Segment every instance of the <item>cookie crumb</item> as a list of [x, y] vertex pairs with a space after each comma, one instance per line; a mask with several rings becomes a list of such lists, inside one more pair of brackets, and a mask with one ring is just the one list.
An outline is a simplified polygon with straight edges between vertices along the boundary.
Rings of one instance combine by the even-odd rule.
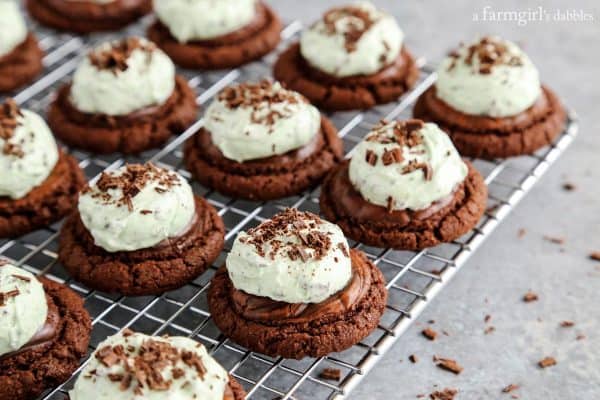
[[527, 303], [537, 301], [538, 299], [538, 295], [535, 293], [531, 291], [528, 291], [523, 297], [523, 301]]
[[412, 364], [419, 362], [418, 361], [418, 359], [416, 355], [412, 354], [408, 357]]
[[552, 357], [545, 357], [545, 358], [539, 361], [538, 363], [539, 367], [543, 368], [547, 368], [553, 366], [557, 364], [557, 361]]
[[526, 234], [527, 232], [525, 228], [520, 228], [517, 233], [517, 235], [519, 239], [523, 238]]
[[569, 182], [565, 182], [562, 186], [563, 190], [568, 191], [575, 191], [576, 189], [576, 187], [573, 183]]
[[485, 316], [484, 321], [486, 323], [488, 323], [491, 319], [491, 314], [490, 316], [489, 314]]
[[462, 372], [464, 368], [459, 365], [455, 360], [434, 356], [434, 361], [439, 368], [443, 369], [458, 375]]
[[600, 251], [595, 251], [591, 253], [590, 252], [589, 258], [592, 260], [596, 261], [600, 261]]
[[457, 394], [459, 390], [448, 388], [444, 388], [443, 390], [434, 392], [429, 395], [430, 400], [453, 400]]
[[502, 389], [502, 392], [505, 393], [509, 393], [515, 390], [519, 389], [520, 386], [515, 384], [510, 384]]
[[572, 327], [576, 324], [574, 322], [569, 320], [564, 320], [566, 321], [562, 321], [560, 324], [561, 327]]
[[426, 328], [421, 332], [423, 336], [432, 341], [434, 341], [438, 335], [437, 332], [429, 328]]
[[336, 368], [326, 368], [320, 372], [319, 377], [319, 378], [328, 380], [332, 380], [339, 381], [341, 378], [341, 370]]

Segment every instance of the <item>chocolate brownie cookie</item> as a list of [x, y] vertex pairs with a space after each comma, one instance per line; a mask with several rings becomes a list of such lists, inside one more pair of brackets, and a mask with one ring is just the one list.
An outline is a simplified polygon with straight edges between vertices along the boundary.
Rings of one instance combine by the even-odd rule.
[[371, 246], [409, 250], [417, 250], [435, 246], [441, 243], [451, 242], [471, 230], [477, 223], [485, 211], [487, 196], [486, 186], [481, 175], [469, 163], [469, 173], [466, 179], [454, 192], [451, 197], [440, 203], [423, 210], [414, 212], [407, 210], [389, 212], [386, 207], [369, 204], [354, 188], [348, 178], [348, 163], [338, 166], [326, 179], [321, 190], [320, 208], [325, 218], [340, 226], [346, 235], [352, 239]]
[[297, 359], [322, 356], [347, 349], [369, 335], [377, 326], [386, 304], [387, 293], [383, 276], [376, 266], [360, 251], [348, 249], [347, 242], [339, 228], [313, 214], [288, 209], [253, 229], [238, 235], [223, 267], [214, 275], [208, 294], [208, 303], [214, 323], [231, 340], [251, 350], [274, 356]]
[[205, 126], [185, 143], [184, 156], [186, 167], [201, 184], [232, 197], [256, 200], [269, 200], [294, 195], [319, 183], [328, 171], [343, 158], [343, 145], [333, 124], [299, 94], [282, 88], [278, 83], [264, 81], [256, 84], [249, 83], [233, 86], [225, 89], [208, 109], [205, 115]]
[[[25, 400], [35, 398], [45, 390], [56, 386], [66, 381], [77, 368], [82, 357], [86, 354], [91, 332], [91, 321], [87, 312], [84, 308], [82, 299], [67, 287], [44, 278], [39, 278], [45, 292], [48, 309], [46, 321], [40, 331], [26, 344], [18, 350], [0, 356], [0, 400]], [[36, 279], [28, 276], [22, 269], [18, 277], [23, 280]], [[36, 307], [33, 303], [28, 307]]]
[[239, 383], [220, 365], [209, 354], [203, 345], [189, 338], [170, 336], [154, 337], [126, 330], [121, 333], [110, 337], [101, 343], [91, 357], [69, 394], [71, 400], [84, 400], [92, 397], [97, 400], [113, 400], [119, 398], [151, 398], [156, 400], [183, 399], [206, 399], [241, 400], [246, 396]]
[[84, 186], [86, 179], [76, 159], [60, 150], [60, 157], [52, 172], [43, 184], [35, 188], [24, 197], [16, 200], [6, 197], [0, 197], [0, 237], [16, 237], [47, 226], [60, 219], [71, 212], [76, 203], [79, 190]]
[[334, 111], [356, 109], [367, 109], [379, 104], [392, 102], [413, 86], [419, 75], [419, 70], [413, 58], [403, 43], [404, 36], [394, 17], [375, 8], [371, 3], [362, 2], [353, 5], [331, 9], [318, 21], [302, 33], [299, 43], [293, 45], [281, 55], [274, 67], [274, 76], [288, 87], [303, 94], [313, 103], [321, 108]]
[[550, 144], [565, 129], [566, 113], [558, 98], [551, 90], [540, 83], [539, 74], [535, 66], [524, 52], [515, 44], [497, 37], [486, 36], [468, 45], [462, 45], [442, 62], [437, 71], [438, 78], [435, 84], [419, 97], [414, 109], [414, 116], [429, 121], [435, 122], [450, 135], [462, 155], [489, 159], [507, 157], [533, 153], [540, 148]]
[[2, 169], [2, 178], [0, 182], [0, 237], [16, 237], [51, 224], [70, 212], [76, 203], [78, 192], [84, 184], [85, 177], [76, 160], [62, 151], [56, 144], [51, 132], [42, 117], [28, 110], [22, 109], [11, 99], [7, 99], [0, 107], [0, 169]]
[[417, 250], [456, 240], [475, 226], [485, 211], [487, 196], [487, 188], [481, 175], [469, 163], [462, 160], [446, 134], [433, 124], [425, 124], [417, 120], [387, 123], [383, 122], [374, 128], [358, 146], [352, 159], [336, 168], [326, 179], [321, 190], [320, 207], [323, 214], [327, 219], [339, 225], [348, 237], [371, 246], [408, 250]]
[[386, 67], [374, 75], [338, 78], [323, 73], [310, 66], [301, 56], [299, 44], [294, 44], [281, 55], [274, 67], [274, 77], [290, 89], [300, 92], [319, 108], [332, 111], [340, 111], [356, 109], [368, 109], [380, 104], [384, 104], [394, 101], [413, 86], [419, 77], [420, 72], [409, 52], [405, 48], [392, 65]]
[[[260, 58], [272, 51], [280, 41], [281, 23], [278, 17], [271, 8], [261, 1], [244, 1], [232, 6], [226, 4], [232, 1], [228, 0], [221, 4], [209, 3], [214, 9], [209, 13], [202, 12], [202, 2], [196, 3], [197, 11], [191, 9], [187, 14], [183, 11], [177, 14], [178, 18], [174, 18], [173, 6], [185, 9], [193, 6], [188, 2], [177, 2], [177, 4], [157, 4], [156, 13], [159, 19], [148, 29], [147, 36], [160, 47], [179, 65], [185, 68], [208, 70], [234, 68]], [[251, 8], [250, 20], [244, 20], [246, 6]], [[223, 28], [215, 30], [215, 26]], [[231, 11], [237, 8], [237, 13]], [[228, 9], [221, 10], [223, 6]], [[163, 7], [167, 8], [163, 13]], [[223, 15], [219, 16], [222, 10]]]
[[227, 273], [226, 267], [222, 267], [212, 280], [208, 295], [210, 310], [216, 325], [229, 338], [235, 342], [254, 351], [273, 356], [296, 359], [307, 357], [320, 357], [349, 348], [367, 336], [376, 328], [385, 307], [387, 296], [384, 278], [379, 270], [362, 252], [352, 249], [350, 253], [356, 281], [361, 281], [355, 285], [369, 285], [359, 299], [348, 309], [341, 311], [336, 301], [344, 301], [339, 298], [348, 295], [344, 290], [334, 296], [336, 300], [327, 300], [322, 304], [300, 304], [290, 305], [246, 294], [235, 289]]
[[0, 55], [0, 92], [6, 92], [14, 90], [21, 87], [30, 82], [41, 73], [43, 67], [42, 60], [44, 55], [43, 51], [39, 48], [37, 40], [34, 34], [29, 33], [24, 41], [8, 54]]
[[143, 165], [129, 165], [113, 172], [103, 174], [97, 183], [84, 189], [79, 199], [78, 210], [67, 219], [61, 230], [58, 256], [64, 267], [74, 278], [92, 288], [108, 292], [134, 296], [139, 295], [159, 294], [183, 286], [205, 271], [219, 254], [224, 244], [224, 225], [216, 211], [206, 200], [194, 196], [189, 185], [177, 174], [147, 164]]
[[195, 120], [197, 112], [195, 93], [182, 76], [175, 76], [175, 69], [168, 57], [151, 43], [139, 38], [131, 38], [120, 42], [105, 43], [91, 53], [82, 63], [75, 74], [73, 82], [62, 87], [48, 112], [48, 121], [56, 136], [69, 145], [96, 153], [122, 152], [126, 154], [137, 153], [162, 145], [173, 135], [184, 130]]
[[79, 33], [86, 33], [118, 30], [135, 21], [152, 10], [152, 0], [117, 0], [105, 3], [90, 1], [50, 0], [28, 0], [24, 3], [30, 15], [44, 25], [57, 29]]
[[556, 95], [547, 87], [543, 87], [542, 96], [527, 110], [515, 116], [500, 118], [467, 115], [452, 108], [436, 97], [436, 87], [431, 87], [420, 97], [415, 105], [413, 115], [417, 118], [436, 123], [449, 134], [460, 153], [466, 156], [486, 159], [503, 158], [525, 154], [532, 154], [537, 150], [552, 143], [564, 130], [566, 122], [566, 111]]

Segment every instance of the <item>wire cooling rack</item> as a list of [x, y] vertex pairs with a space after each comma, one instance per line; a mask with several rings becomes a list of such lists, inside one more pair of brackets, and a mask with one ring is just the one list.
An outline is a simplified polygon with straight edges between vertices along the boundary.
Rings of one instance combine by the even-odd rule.
[[[503, 161], [472, 161], [485, 178], [490, 194], [487, 212], [474, 230], [457, 241], [418, 252], [397, 251], [370, 247], [352, 242], [350, 244], [366, 253], [384, 273], [389, 291], [387, 308], [377, 330], [349, 350], [318, 359], [288, 360], [256, 354], [238, 346], [222, 336], [212, 321], [208, 310], [205, 293], [217, 267], [222, 265], [237, 233], [254, 226], [289, 206], [318, 213], [318, 188], [294, 197], [272, 202], [262, 203], [231, 199], [193, 183], [194, 190], [217, 208], [227, 227], [225, 249], [209, 271], [181, 289], [155, 297], [132, 298], [92, 291], [71, 279], [57, 260], [57, 239], [60, 223], [13, 240], [0, 240], [0, 255], [7, 257], [34, 273], [43, 274], [68, 285], [82, 296], [93, 320], [93, 329], [89, 352], [93, 351], [99, 342], [125, 328], [156, 335], [185, 335], [204, 343], [214, 355], [246, 389], [250, 399], [343, 399], [350, 393], [479, 247], [572, 141], [577, 132], [576, 116], [571, 112], [568, 126], [554, 144], [532, 155]], [[25, 107], [44, 114], [57, 88], [68, 81], [80, 58], [94, 43], [130, 34], [142, 34], [151, 19], [147, 18], [119, 34], [91, 36], [83, 38], [57, 33], [32, 24], [47, 55], [44, 60], [46, 69], [42, 78], [13, 96]], [[374, 124], [383, 118], [391, 119], [410, 117], [410, 105], [436, 80], [433, 69], [420, 60], [421, 77], [415, 88], [396, 103], [364, 112], [330, 114], [344, 141], [346, 152], [350, 152]], [[153, 161], [157, 164], [177, 171], [187, 178], [192, 178], [183, 166], [181, 144], [204, 124], [200, 118], [194, 125], [159, 150], [147, 152], [135, 157], [97, 156], [76, 150], [72, 150], [89, 179], [104, 170], [117, 168], [127, 162]], [[198, 93], [198, 103], [203, 105], [224, 87], [234, 82], [258, 79], [269, 75], [276, 56], [271, 54], [261, 61], [237, 70], [202, 73], [181, 70]], [[40, 399], [62, 399], [74, 382], [77, 372], [68, 382], [45, 393]], [[282, 32], [283, 42], [277, 51], [284, 49], [303, 27], [295, 21]], [[339, 382], [319, 379], [319, 372], [325, 367], [341, 369], [342, 377]]]

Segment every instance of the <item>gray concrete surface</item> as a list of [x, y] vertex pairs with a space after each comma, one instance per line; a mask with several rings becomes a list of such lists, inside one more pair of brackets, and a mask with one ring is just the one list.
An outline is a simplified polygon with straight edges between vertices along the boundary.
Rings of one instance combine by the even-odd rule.
[[[600, 6], [599, 0], [547, 1], [524, 0], [486, 1], [381, 0], [375, 2], [397, 16], [407, 36], [407, 44], [415, 53], [436, 60], [458, 42], [480, 33], [497, 33], [522, 43], [538, 66], [544, 81], [553, 87], [570, 107], [576, 109], [581, 119], [580, 135], [574, 144], [449, 285], [433, 302], [415, 325], [407, 332], [350, 397], [354, 399], [414, 399], [419, 394], [428, 394], [437, 388], [451, 387], [459, 389], [458, 399], [510, 399], [513, 393], [521, 399], [599, 399], [600, 393], [600, 263], [586, 259], [591, 250], [600, 250], [600, 171], [598, 167], [600, 147]], [[542, 5], [547, 11], [580, 9], [593, 15], [594, 22], [532, 22], [523, 27], [511, 22], [473, 22], [473, 13], [482, 14], [483, 7], [491, 4], [494, 10], [528, 10]], [[287, 20], [299, 18], [308, 23], [329, 6], [345, 2], [318, 0], [272, 0], [273, 4]], [[454, 358], [466, 369], [458, 376], [437, 369], [430, 360], [434, 354]], [[425, 341], [419, 333], [429, 319], [435, 319], [434, 329], [450, 333], [433, 342]], [[542, 370], [535, 363], [546, 356], [553, 356], [559, 361], [555, 367]], [[539, 301], [525, 305], [520, 299], [529, 288], [539, 294]], [[564, 237], [567, 241], [561, 246], [543, 240], [543, 234]], [[489, 314], [496, 330], [488, 335], [484, 335], [484, 317]], [[512, 383], [520, 385], [519, 389], [510, 394], [501, 394], [501, 388]], [[561, 189], [563, 182], [572, 182], [578, 187], [573, 193]], [[572, 320], [577, 324], [571, 328], [560, 328], [562, 320]], [[412, 365], [407, 359], [410, 354], [416, 354], [421, 361]], [[527, 234], [519, 240], [517, 233], [522, 227]], [[584, 340], [576, 340], [577, 334], [586, 335]]]

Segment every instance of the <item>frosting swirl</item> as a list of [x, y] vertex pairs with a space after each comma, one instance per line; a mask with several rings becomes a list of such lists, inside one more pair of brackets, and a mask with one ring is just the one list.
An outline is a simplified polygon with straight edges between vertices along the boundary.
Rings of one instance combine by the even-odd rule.
[[495, 37], [487, 36], [469, 45], [464, 45], [449, 55], [440, 65], [437, 70], [438, 78], [435, 85], [437, 97], [451, 107], [468, 115], [478, 115], [499, 118], [514, 116], [526, 110], [534, 104], [541, 95], [541, 87], [538, 71], [527, 55], [514, 43]]
[[102, 114], [112, 116], [126, 115], [144, 108], [164, 104], [172, 94], [175, 88], [175, 68], [173, 63], [166, 54], [156, 47], [153, 43], [141, 38], [133, 37], [119, 41], [103, 43], [91, 52], [81, 63], [75, 72], [71, 88], [70, 99], [74, 106], [81, 112], [93, 114]]
[[213, 39], [236, 31], [251, 23], [256, 15], [258, 0], [252, 0], [154, 0], [154, 10], [160, 22], [166, 26], [170, 32], [179, 42], [184, 43], [199, 40]]
[[319, 303], [345, 287], [351, 279], [352, 271], [351, 262], [345, 237], [339, 227], [321, 219], [313, 214], [292, 209], [286, 210], [247, 232], [240, 232], [235, 241], [226, 261], [229, 276], [235, 288], [249, 294], [289, 303]]
[[211, 134], [212, 141], [227, 158], [239, 162], [259, 159], [282, 154], [298, 149], [310, 143], [319, 132], [321, 124], [321, 116], [318, 110], [313, 106], [299, 93], [284, 89], [278, 82], [263, 81], [259, 83], [247, 83], [226, 88], [208, 108], [205, 117], [205, 127]]
[[48, 312], [48, 306], [43, 286], [34, 275], [22, 269], [18, 268], [4, 260], [0, 258], [0, 356], [17, 351], [28, 343], [42, 328], [46, 323]]
[[448, 136], [433, 123], [424, 123], [418, 120], [382, 122], [374, 128], [356, 148], [349, 166], [349, 177], [352, 184], [368, 202], [394, 210], [422, 210], [449, 196], [468, 174], [468, 168], [459, 155]]
[[20, 109], [12, 99], [7, 99], [0, 107], [0, 196], [7, 196], [13, 199], [18, 199], [24, 197], [33, 189], [43, 183], [50, 174], [58, 161], [59, 155], [58, 148], [51, 132], [44, 120], [34, 112]]
[[393, 62], [400, 54], [403, 44], [404, 35], [394, 17], [377, 9], [373, 4], [363, 1], [353, 5], [332, 9], [325, 14], [323, 18], [302, 33], [300, 41], [300, 50], [303, 57], [312, 67], [337, 77], [343, 77], [374, 74]]
[[110, 252], [131, 251], [152, 247], [167, 239], [179, 236], [188, 230], [195, 216], [195, 202], [192, 189], [185, 179], [178, 174], [149, 164], [139, 165], [134, 164], [125, 166], [115, 171], [103, 173], [97, 181], [84, 189], [80, 194], [78, 206], [81, 221], [94, 239], [95, 244]]
[[209, 355], [203, 345], [191, 339], [183, 337], [153, 337], [129, 331], [112, 336], [101, 342], [69, 393], [70, 400], [111, 400], [118, 399], [171, 400], [224, 400], [227, 391], [229, 379], [227, 372]]
[[17, 2], [12, 0], [4, 0], [0, 2], [0, 57], [9, 53], [22, 43], [24, 42], [28, 34], [28, 32], [25, 21], [20, 12]]

